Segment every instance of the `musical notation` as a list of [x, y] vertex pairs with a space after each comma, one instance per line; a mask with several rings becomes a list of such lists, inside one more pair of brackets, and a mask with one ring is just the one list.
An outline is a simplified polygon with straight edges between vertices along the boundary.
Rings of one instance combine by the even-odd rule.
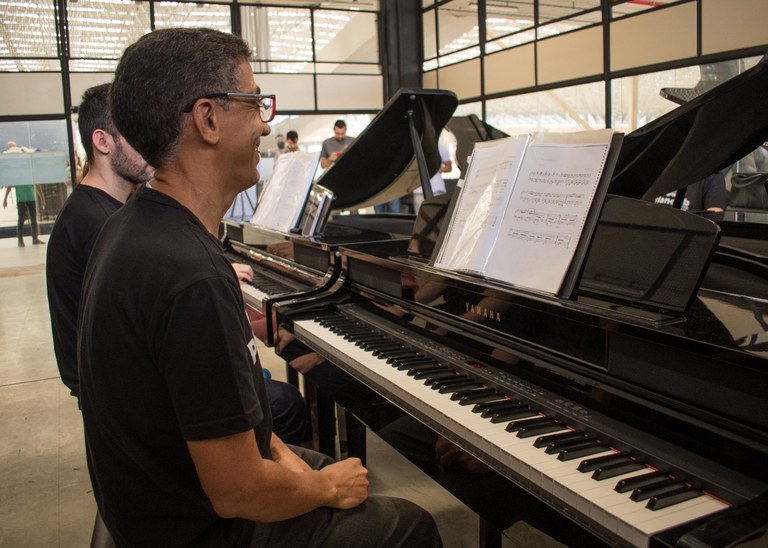
[[519, 200], [524, 203], [528, 204], [537, 205], [554, 206], [562, 208], [571, 207], [581, 207], [584, 202], [586, 195], [581, 193], [540, 192], [542, 191], [525, 190], [520, 193]]
[[521, 241], [532, 244], [555, 247], [559, 247], [564, 249], [568, 249], [572, 238], [569, 234], [559, 233], [536, 232], [511, 228], [506, 235], [511, 239]]
[[578, 216], [572, 213], [555, 213], [534, 209], [536, 208], [526, 208], [524, 209], [516, 209], [513, 213], [515, 221], [537, 225], [542, 224], [548, 226], [575, 226]]

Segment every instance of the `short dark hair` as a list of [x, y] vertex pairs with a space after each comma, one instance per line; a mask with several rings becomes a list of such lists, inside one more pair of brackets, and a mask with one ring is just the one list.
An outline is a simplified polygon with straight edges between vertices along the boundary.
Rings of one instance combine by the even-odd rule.
[[151, 166], [160, 167], [173, 156], [180, 135], [183, 118], [188, 115], [182, 112], [184, 106], [206, 94], [237, 91], [239, 80], [238, 65], [249, 60], [250, 52], [248, 45], [240, 38], [234, 35], [210, 29], [169, 28], [157, 30], [145, 35], [126, 49], [116, 69], [110, 97], [113, 120], [117, 128], [127, 141]]
[[95, 130], [102, 129], [114, 137], [117, 137], [118, 133], [110, 115], [109, 98], [110, 84], [108, 83], [89, 88], [83, 93], [78, 110], [78, 126], [81, 142], [86, 154], [87, 161], [92, 164], [94, 160], [93, 155], [92, 136]]
[[286, 139], [289, 140], [294, 141], [298, 141], [299, 136], [297, 132], [293, 130], [289, 130], [286, 134]]
[[342, 119], [337, 119], [334, 124], [334, 128], [346, 128], [346, 124], [344, 120]]

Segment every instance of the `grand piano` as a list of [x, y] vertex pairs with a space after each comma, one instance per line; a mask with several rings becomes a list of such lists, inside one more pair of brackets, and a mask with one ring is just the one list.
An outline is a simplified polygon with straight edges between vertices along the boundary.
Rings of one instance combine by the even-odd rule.
[[394, 240], [365, 247], [339, 246], [341, 270], [334, 288], [311, 297], [276, 305], [278, 328], [286, 330], [359, 381], [490, 467], [500, 476], [584, 531], [594, 542], [620, 546], [732, 546], [762, 535], [768, 527], [768, 254], [765, 226], [758, 217], [739, 224], [739, 216], [714, 221], [648, 202], [653, 197], [684, 186], [738, 159], [768, 138], [768, 122], [754, 113], [768, 109], [768, 64], [764, 62], [626, 137], [607, 199], [576, 288], [569, 299], [549, 297], [469, 275], [432, 268], [430, 258], [446, 209], [441, 197], [425, 200], [408, 241]]

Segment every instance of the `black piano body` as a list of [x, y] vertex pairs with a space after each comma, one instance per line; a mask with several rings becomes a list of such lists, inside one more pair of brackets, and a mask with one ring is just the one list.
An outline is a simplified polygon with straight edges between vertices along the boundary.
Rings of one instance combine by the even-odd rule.
[[[638, 268], [616, 267], [621, 282], [607, 288], [603, 274], [617, 245], [630, 250], [645, 250], [650, 238], [679, 238], [680, 230], [639, 230], [616, 237], [613, 232], [622, 228], [622, 214], [609, 216], [609, 203], [652, 215], [664, 207], [632, 199], [669, 191], [669, 172], [642, 165], [643, 157], [678, 174], [686, 161], [703, 163], [678, 185], [695, 182], [699, 171], [719, 169], [768, 138], [768, 123], [740, 133], [744, 141], [721, 148], [708, 146], [709, 156], [703, 159], [687, 145], [698, 142], [712, 113], [733, 112], [743, 93], [766, 110], [768, 96], [754, 93], [754, 85], [764, 91], [768, 65], [764, 64], [692, 102], [658, 123], [625, 137], [630, 142], [608, 201], [579, 283], [571, 299], [557, 299], [467, 275], [436, 270], [423, 252], [418, 221], [412, 242], [396, 241], [365, 248], [339, 247], [342, 270], [336, 290], [300, 307], [277, 306], [278, 324], [334, 363], [589, 532], [598, 541], [614, 545], [727, 546], [764, 533], [768, 525], [768, 307], [765, 233], [759, 219], [722, 218], [719, 226], [740, 222], [740, 233], [724, 227], [723, 247], [714, 253], [691, 251], [695, 264], [671, 307], [656, 299], [660, 285], [685, 266], [674, 246], [636, 295], [631, 270], [644, 277], [643, 255], [637, 255]], [[691, 223], [693, 233], [707, 221], [688, 213], [671, 210], [671, 223]], [[356, 339], [359, 332], [383, 333], [382, 350]], [[731, 139], [740, 120], [729, 124], [718, 115], [722, 133]], [[672, 147], [683, 151], [672, 158], [653, 158]], [[421, 227], [435, 216], [425, 212]]]

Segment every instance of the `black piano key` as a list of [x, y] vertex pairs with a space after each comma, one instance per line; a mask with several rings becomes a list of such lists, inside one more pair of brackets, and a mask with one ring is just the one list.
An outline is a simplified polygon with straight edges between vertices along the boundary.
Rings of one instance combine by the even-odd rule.
[[406, 369], [409, 375], [418, 372], [428, 370], [447, 368], [449, 366], [441, 365], [438, 361], [432, 360], [428, 363], [412, 365]]
[[391, 364], [395, 366], [401, 364], [413, 362], [417, 362], [421, 360], [428, 360], [432, 359], [423, 354], [421, 354], [416, 351], [412, 351], [410, 355], [399, 357], [392, 357], [387, 359], [387, 363]]
[[534, 418], [519, 420], [512, 422], [506, 426], [505, 430], [509, 432], [515, 432], [525, 427], [549, 424], [551, 424], [553, 418], [539, 415]]
[[510, 409], [494, 412], [490, 417], [490, 421], [495, 424], [510, 421], [534, 417], [538, 416], [540, 414], [523, 403], [519, 409]]
[[507, 398], [503, 400], [495, 402], [485, 402], [479, 403], [473, 408], [473, 412], [484, 414], [483, 413], [491, 414], [495, 410], [503, 409], [510, 406], [519, 405], [519, 400]]
[[438, 381], [452, 379], [457, 377], [457, 373], [453, 368], [448, 368], [446, 371], [428, 376], [425, 381], [425, 385], [429, 386]]
[[446, 366], [442, 366], [431, 369], [419, 371], [411, 375], [411, 373], [409, 370], [408, 374], [417, 380], [427, 379], [432, 375], [442, 373], [451, 369]]
[[375, 334], [368, 335], [357, 337], [355, 339], [355, 344], [358, 346], [365, 344], [378, 343], [386, 342], [392, 340], [388, 337], [377, 333]]
[[604, 443], [594, 442], [578, 447], [574, 447], [561, 451], [558, 455], [557, 459], [561, 461], [567, 461], [572, 460], [593, 454], [603, 452], [609, 449], [609, 446]]
[[618, 452], [614, 454], [584, 460], [578, 465], [577, 470], [580, 472], [584, 473], [593, 471], [602, 466], [605, 466], [633, 461], [632, 455], [626, 452]]
[[400, 358], [404, 358], [416, 355], [416, 353], [413, 349], [402, 346], [402, 350], [390, 352], [387, 353], [385, 357], [387, 363], [391, 363], [396, 359]]
[[476, 381], [470, 379], [470, 380], [458, 382], [444, 381], [441, 383], [436, 383], [432, 385], [432, 389], [436, 389], [441, 394], [453, 393], [457, 390], [469, 388], [482, 388], [482, 384]]
[[586, 433], [582, 431], [577, 431], [571, 430], [567, 432], [547, 435], [539, 437], [534, 441], [533, 446], [537, 448], [547, 447], [548, 445], [562, 441], [582, 440], [586, 438]]
[[377, 345], [372, 352], [374, 357], [379, 357], [380, 359], [384, 359], [393, 353], [403, 352], [404, 347], [398, 343], [388, 344], [383, 345], [379, 346]]
[[566, 439], [551, 442], [546, 446], [545, 451], [548, 454], [554, 454], [562, 452], [562, 451], [570, 448], [583, 446], [587, 444], [593, 444], [597, 442], [597, 438], [595, 437], [580, 436], [576, 438]]
[[564, 429], [565, 425], [552, 418], [550, 424], [544, 424], [533, 426], [529, 426], [522, 428], [517, 431], [517, 437], [523, 439], [541, 435], [546, 433], [559, 431]]
[[620, 480], [614, 488], [617, 492], [622, 493], [635, 490], [635, 489], [659, 482], [661, 480], [669, 478], [669, 473], [662, 471], [655, 471], [650, 473], [621, 480]]
[[648, 468], [644, 462], [637, 461], [628, 462], [602, 466], [595, 469], [592, 475], [592, 479], [599, 481], [612, 478], [631, 472]]
[[686, 485], [684, 482], [668, 478], [657, 483], [642, 487], [636, 488], [630, 495], [630, 499], [634, 501], [640, 501], [648, 499], [652, 497], [661, 495], [675, 490]]
[[703, 495], [702, 491], [691, 486], [685, 486], [670, 492], [651, 497], [645, 507], [653, 511], [663, 509], [678, 503], [693, 499]]
[[443, 378], [432, 378], [428, 379], [425, 383], [433, 389], [437, 389], [440, 387], [445, 385], [445, 383], [449, 384], [454, 383], [469, 382], [473, 382], [473, 379], [464, 374], [454, 371], [452, 376], [447, 376]]
[[458, 401], [463, 397], [467, 395], [481, 391], [486, 394], [488, 393], [495, 392], [495, 390], [491, 388], [488, 388], [483, 385], [479, 383], [481, 387], [477, 388], [473, 388], [461, 389], [455, 391], [450, 398], [451, 400]]
[[416, 366], [430, 364], [430, 365], [438, 363], [437, 360], [430, 358], [424, 358], [419, 360], [404, 361], [396, 360], [393, 364], [394, 367], [399, 370], [406, 370]]
[[489, 401], [496, 401], [503, 397], [504, 395], [493, 389], [487, 389], [491, 391], [483, 394], [483, 388], [475, 393], [466, 395], [462, 397], [458, 400], [460, 405], [464, 406], [471, 405], [478, 402]]

